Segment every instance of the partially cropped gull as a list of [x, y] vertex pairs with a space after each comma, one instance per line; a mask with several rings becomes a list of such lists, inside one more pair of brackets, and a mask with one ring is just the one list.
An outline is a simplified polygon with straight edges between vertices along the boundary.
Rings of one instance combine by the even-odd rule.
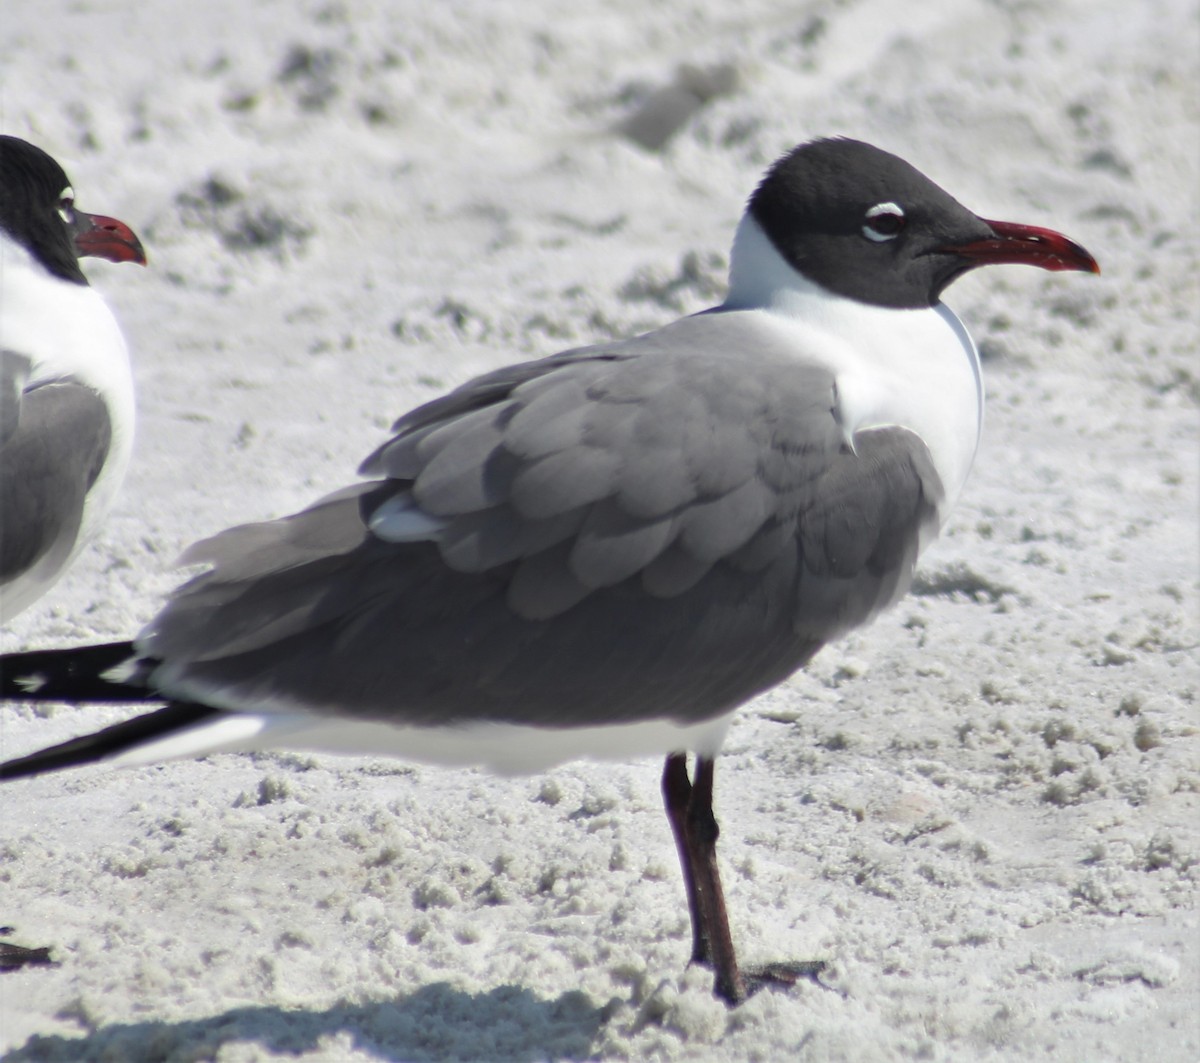
[[79, 267], [80, 256], [96, 256], [116, 262], [146, 262], [141, 244], [128, 226], [114, 218], [84, 213], [74, 206], [75, 193], [62, 167], [48, 153], [14, 136], [0, 136], [0, 623], [11, 619], [52, 588], [106, 515], [123, 480], [133, 441], [134, 395], [128, 352], [116, 319]]
[[487, 374], [404, 415], [359, 471], [365, 478], [289, 517], [230, 529], [187, 550], [183, 561], [211, 567], [181, 587], [133, 642], [11, 655], [0, 660], [5, 698], [166, 702], [153, 712], [0, 766], [7, 779], [103, 760], [124, 766], [212, 752], [280, 747], [380, 754], [514, 772], [533, 771], [573, 758], [665, 754], [662, 788], [682, 866], [693, 931], [692, 961], [713, 968], [716, 994], [734, 1004], [763, 984], [794, 981], [802, 966], [783, 963], [743, 970], [736, 960], [716, 862], [713, 767], [734, 710], [800, 669], [828, 642], [868, 621], [907, 591], [918, 555], [937, 533], [967, 478], [980, 439], [983, 393], [978, 355], [964, 325], [939, 299], [951, 281], [977, 266], [1019, 262], [1051, 270], [1099, 271], [1091, 254], [1055, 231], [980, 219], [904, 161], [862, 142], [827, 138], [800, 145], [772, 165], [750, 199], [733, 244], [728, 298], [722, 305], [627, 341], [577, 349]]

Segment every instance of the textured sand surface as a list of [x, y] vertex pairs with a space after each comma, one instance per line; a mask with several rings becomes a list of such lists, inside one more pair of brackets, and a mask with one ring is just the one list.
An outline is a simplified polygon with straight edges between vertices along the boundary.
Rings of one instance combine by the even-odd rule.
[[[374, 760], [302, 755], [225, 756], [116, 773], [96, 768], [9, 785], [0, 808], [0, 920], [19, 944], [52, 946], [57, 965], [0, 975], [0, 1049], [8, 1060], [1030, 1060], [1182, 1063], [1200, 1058], [1200, 741], [1197, 696], [1200, 32], [1193, 0], [767, 2], [451, 3], [48, 0], [8, 5], [0, 22], [0, 130], [33, 140], [65, 163], [82, 208], [123, 217], [146, 241], [150, 270], [88, 262], [89, 275], [118, 311], [135, 357], [141, 417], [134, 464], [116, 513], [61, 586], [0, 635], [5, 650], [131, 635], [181, 576], [170, 563], [187, 543], [231, 524], [283, 514], [346, 482], [397, 414], [484, 369], [655, 326], [720, 300], [732, 229], [762, 168], [799, 139], [853, 134], [904, 156], [981, 214], [1061, 228], [1099, 257], [1101, 278], [1003, 267], [967, 277], [946, 296], [980, 342], [990, 396], [983, 445], [963, 500], [904, 603], [741, 712], [717, 770], [723, 865], [734, 932], [745, 961], [822, 957], [831, 963], [827, 984], [763, 992], [734, 1012], [713, 1000], [705, 973], [686, 970], [688, 919], [653, 762], [571, 764], [540, 777], [509, 779]], [[9, 757], [97, 728], [120, 712], [0, 707], [0, 752]]]

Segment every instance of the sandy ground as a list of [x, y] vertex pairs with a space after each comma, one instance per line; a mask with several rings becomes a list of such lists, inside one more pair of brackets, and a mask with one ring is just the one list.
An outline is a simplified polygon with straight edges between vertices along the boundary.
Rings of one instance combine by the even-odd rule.
[[[136, 457], [117, 512], [62, 586], [3, 632], [5, 649], [127, 636], [155, 612], [183, 546], [232, 523], [281, 515], [344, 483], [396, 414], [485, 369], [581, 343], [631, 334], [719, 300], [732, 229], [761, 169], [792, 143], [823, 133], [857, 135], [903, 155], [984, 215], [1060, 227], [1098, 255], [1102, 278], [999, 268], [963, 280], [947, 297], [980, 340], [990, 394], [984, 445], [963, 501], [905, 603], [739, 714], [718, 771], [729, 906], [744, 959], [827, 958], [828, 983], [762, 993], [734, 1012], [713, 1001], [704, 973], [686, 970], [688, 919], [653, 762], [569, 765], [542, 777], [514, 779], [336, 756], [226, 756], [119, 773], [95, 769], [10, 785], [0, 820], [0, 918], [23, 945], [52, 945], [57, 964], [0, 976], [0, 1049], [8, 1060], [923, 1060], [1190, 1061], [1200, 1058], [1200, 739], [1197, 732], [1199, 30], [1192, 0], [694, 2], [598, 4], [251, 0], [45, 0], [8, 5], [0, 22], [0, 127], [51, 150], [71, 173], [81, 208], [122, 216], [145, 238], [151, 269], [88, 264], [121, 318], [135, 356], [141, 415]], [[0, 709], [5, 757], [94, 729], [119, 713], [43, 706]]]

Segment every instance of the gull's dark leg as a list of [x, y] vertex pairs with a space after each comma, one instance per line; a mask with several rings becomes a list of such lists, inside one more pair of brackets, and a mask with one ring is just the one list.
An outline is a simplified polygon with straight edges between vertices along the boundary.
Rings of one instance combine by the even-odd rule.
[[712, 809], [714, 761], [697, 755], [686, 822], [689, 856], [702, 923], [702, 935], [709, 952], [709, 961], [714, 968], [716, 994], [732, 1004], [738, 1004], [747, 997], [746, 985], [738, 966], [728, 920], [716, 856], [716, 845], [719, 835], [719, 827]]
[[668, 817], [680, 856], [693, 931], [693, 962], [712, 966], [715, 974], [715, 993], [733, 1006], [765, 985], [793, 985], [801, 978], [816, 979], [826, 965], [823, 961], [770, 964], [743, 972], [738, 965], [729, 925], [716, 855], [719, 827], [713, 811], [714, 760], [700, 756], [696, 758], [694, 778], [689, 779], [685, 754], [677, 753], [667, 756], [662, 778], [662, 788]]
[[692, 962], [713, 966], [715, 973], [715, 992], [729, 1003], [740, 1003], [747, 995], [744, 981], [738, 969], [726, 912], [715, 851], [719, 828], [712, 810], [713, 761], [697, 756], [694, 782], [688, 778], [686, 754], [676, 753], [667, 757], [662, 778], [662, 788], [668, 817], [680, 856], [693, 932]]
[[709, 960], [709, 951], [702, 924], [700, 907], [690, 855], [687, 820], [692, 791], [692, 784], [687, 771], [686, 755], [682, 753], [672, 753], [666, 758], [662, 778], [662, 789], [666, 810], [678, 852], [685, 885], [693, 937], [691, 962], [707, 964]]

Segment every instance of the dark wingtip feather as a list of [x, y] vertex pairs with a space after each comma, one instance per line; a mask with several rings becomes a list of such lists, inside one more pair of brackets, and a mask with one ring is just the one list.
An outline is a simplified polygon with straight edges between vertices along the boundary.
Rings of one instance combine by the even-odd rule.
[[161, 696], [146, 688], [136, 675], [124, 680], [108, 675], [119, 666], [136, 660], [136, 655], [132, 642], [123, 641], [81, 647], [13, 653], [0, 657], [0, 698], [7, 700], [23, 700], [86, 702], [120, 702], [161, 700]]
[[218, 714], [220, 710], [187, 703], [170, 703], [161, 709], [114, 725], [99, 731], [0, 764], [0, 781], [29, 777], [67, 768], [81, 766], [106, 759], [166, 734], [183, 729]]

